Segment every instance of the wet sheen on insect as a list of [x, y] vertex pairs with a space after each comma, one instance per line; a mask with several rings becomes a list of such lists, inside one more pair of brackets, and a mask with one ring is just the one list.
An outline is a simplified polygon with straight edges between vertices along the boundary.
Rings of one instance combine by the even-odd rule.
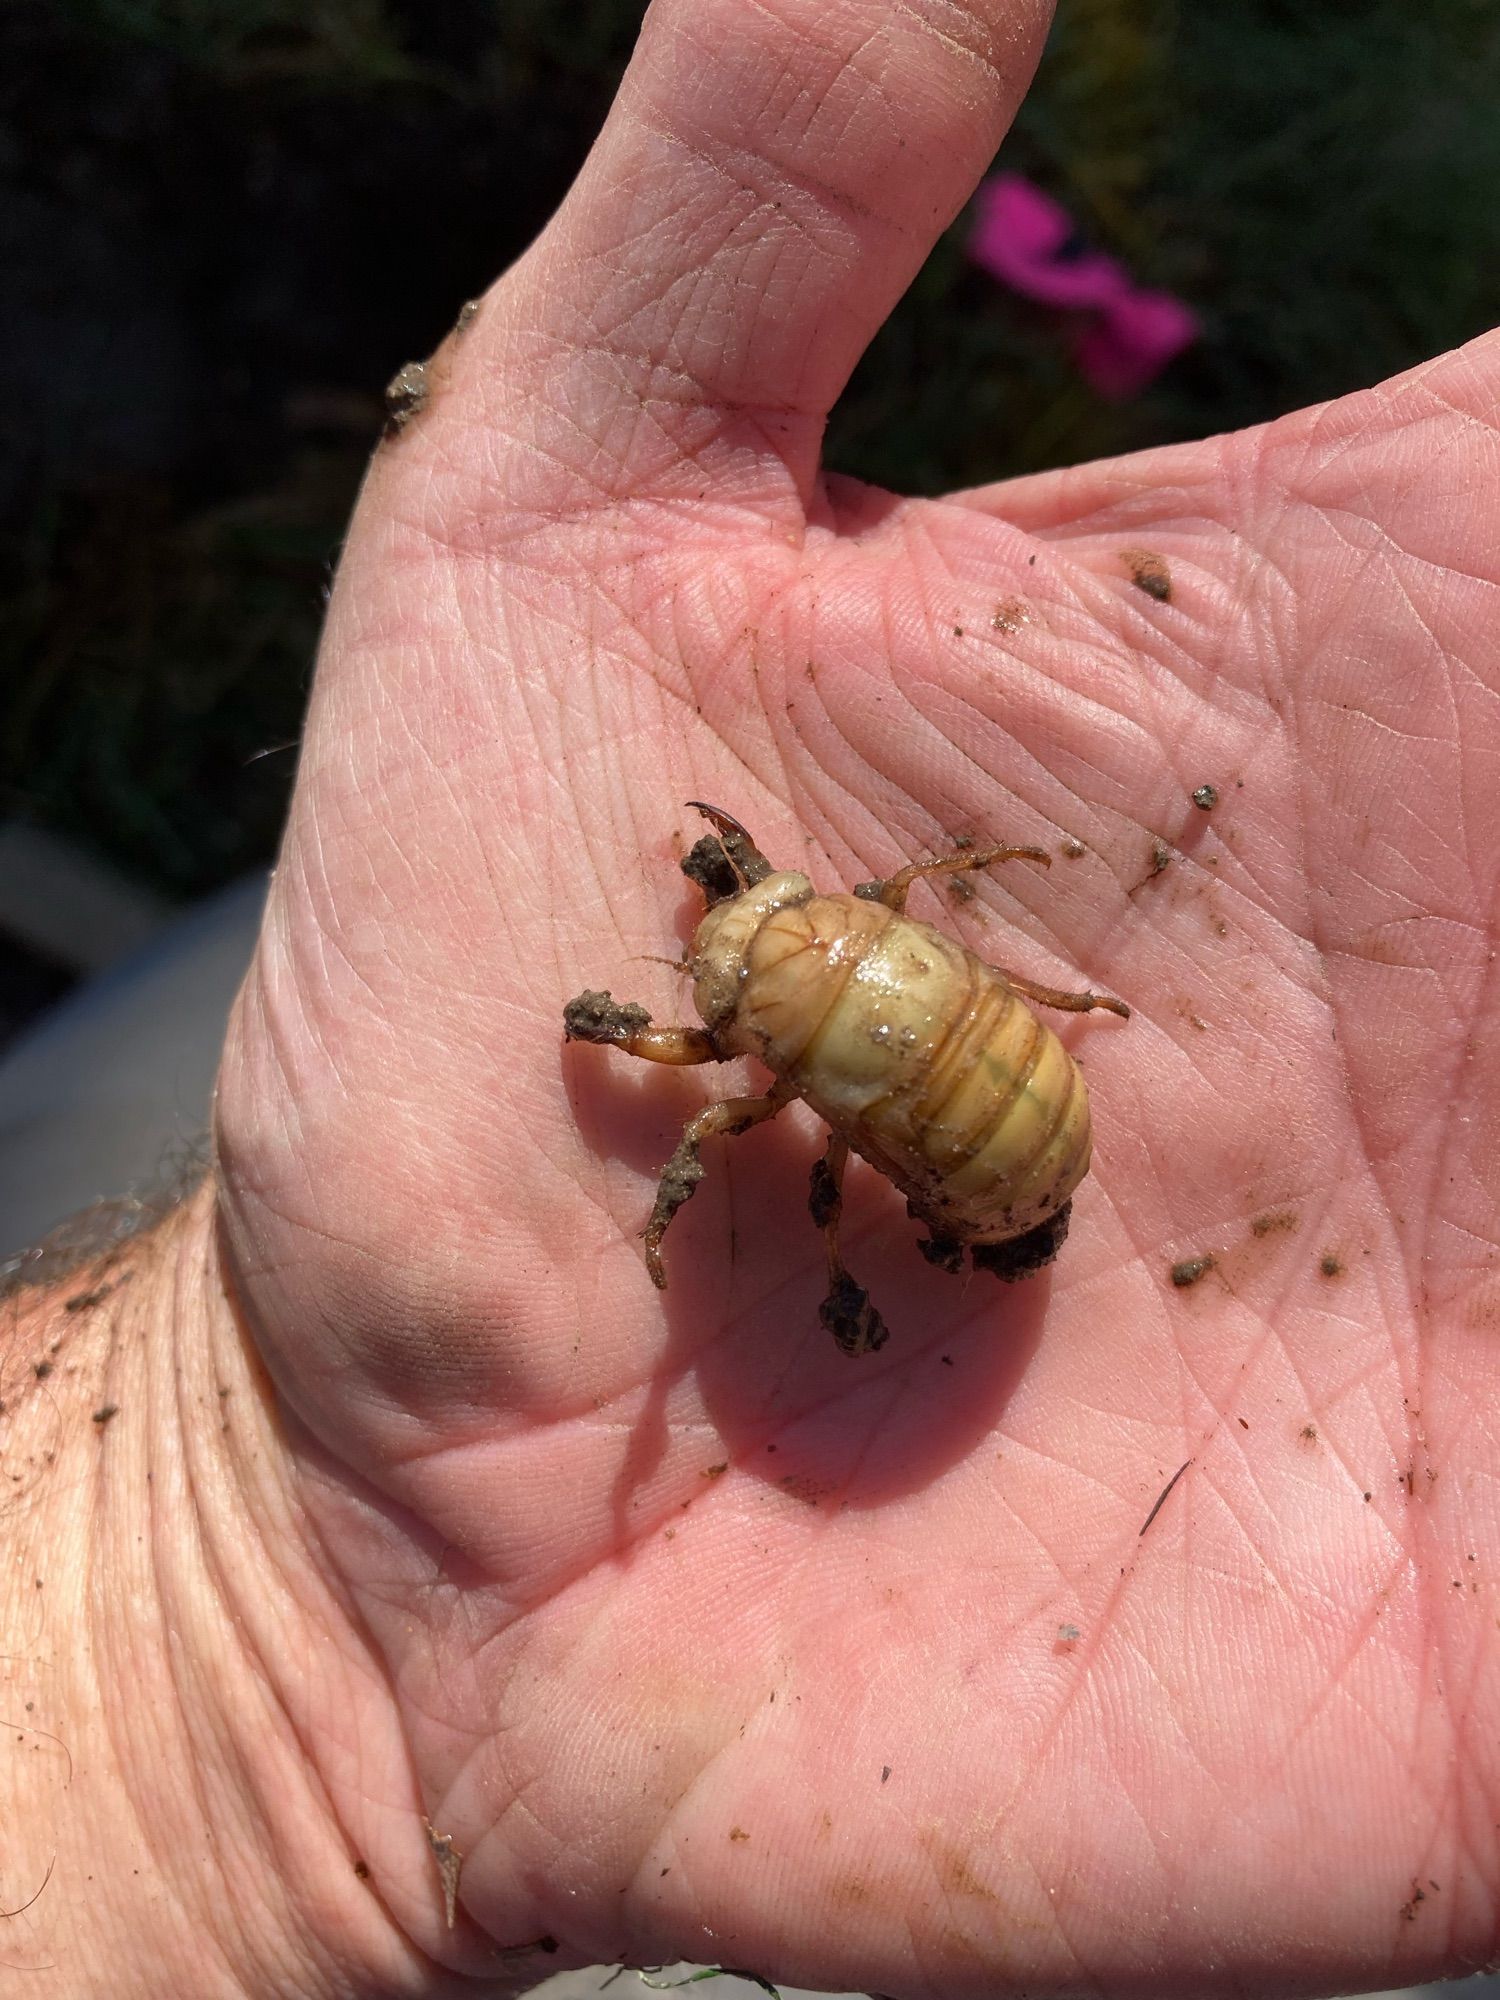
[[612, 1045], [647, 1060], [683, 1066], [755, 1055], [776, 1079], [764, 1094], [711, 1102], [690, 1121], [662, 1174], [645, 1237], [647, 1267], [658, 1288], [666, 1285], [659, 1246], [673, 1216], [704, 1176], [699, 1150], [705, 1137], [741, 1133], [800, 1098], [831, 1128], [828, 1148], [813, 1170], [809, 1207], [826, 1243], [830, 1287], [819, 1316], [845, 1353], [870, 1352], [888, 1337], [885, 1324], [842, 1262], [838, 1242], [844, 1168], [851, 1150], [878, 1169], [906, 1197], [909, 1212], [932, 1233], [919, 1247], [938, 1268], [957, 1272], [964, 1257], [1005, 1279], [1023, 1278], [1052, 1260], [1066, 1235], [1072, 1194], [1088, 1170], [1091, 1146], [1088, 1094], [1074, 1061], [1026, 1003], [1129, 1017], [1127, 1005], [1110, 996], [1051, 988], [988, 964], [937, 929], [904, 914], [909, 887], [922, 876], [965, 873], [1017, 858], [1051, 865], [1046, 851], [1028, 846], [967, 847], [844, 893], [820, 894], [803, 873], [775, 871], [739, 822], [717, 808], [690, 801], [714, 826], [680, 863], [705, 894], [707, 907], [686, 960], [703, 1027], [658, 1027], [640, 1005], [615, 1002], [608, 992], [581, 992], [563, 1011], [567, 1039]]

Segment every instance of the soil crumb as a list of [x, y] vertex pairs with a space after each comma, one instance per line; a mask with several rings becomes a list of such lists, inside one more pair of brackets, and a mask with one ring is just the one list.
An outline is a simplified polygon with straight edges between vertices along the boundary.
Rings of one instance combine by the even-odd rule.
[[1154, 880], [1169, 867], [1172, 857], [1171, 852], [1165, 842], [1158, 838], [1152, 842], [1145, 874], [1126, 893], [1133, 895]]
[[421, 413], [430, 396], [429, 365], [425, 360], [405, 363], [387, 385], [384, 394], [387, 417], [386, 432], [388, 436], [396, 435]]
[[1178, 1288], [1187, 1288], [1196, 1284], [1217, 1266], [1217, 1256], [1210, 1251], [1173, 1263], [1169, 1272], [1171, 1283]]
[[1169, 569], [1164, 559], [1156, 553], [1140, 549], [1129, 549], [1120, 551], [1120, 558], [1135, 586], [1156, 601], [1165, 603], [1171, 601], [1172, 585]]
[[1298, 1227], [1299, 1219], [1295, 1211], [1290, 1208], [1262, 1212], [1251, 1219], [1251, 1232], [1258, 1239], [1271, 1234], [1294, 1231]]

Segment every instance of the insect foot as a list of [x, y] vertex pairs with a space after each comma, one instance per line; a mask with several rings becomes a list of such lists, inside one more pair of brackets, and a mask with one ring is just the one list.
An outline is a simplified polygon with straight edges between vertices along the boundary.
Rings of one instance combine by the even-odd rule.
[[651, 1025], [651, 1016], [644, 1007], [636, 1003], [616, 1003], [608, 990], [582, 992], [567, 1004], [564, 1010], [565, 1039], [603, 1044], [624, 1044]]
[[819, 1307], [819, 1321], [831, 1334], [842, 1351], [852, 1357], [879, 1349], [889, 1337], [888, 1329], [880, 1315], [871, 1304], [867, 1292], [844, 1270], [835, 1279], [828, 1295]]

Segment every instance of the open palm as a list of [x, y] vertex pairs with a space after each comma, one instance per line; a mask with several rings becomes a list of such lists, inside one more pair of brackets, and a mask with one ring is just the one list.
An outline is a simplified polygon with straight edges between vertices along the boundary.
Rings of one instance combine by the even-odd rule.
[[[991, 154], [1040, 46], [1037, 0], [945, 8], [659, 0], [610, 124], [558, 222], [434, 359], [428, 405], [379, 453], [340, 572], [285, 852], [219, 1086], [222, 1207], [239, 1285], [286, 1406], [300, 1490], [369, 1671], [307, 1671], [302, 1734], [397, 1924], [433, 1958], [474, 1972], [545, 1935], [571, 1960], [703, 1958], [815, 1985], [947, 1994], [1044, 1985], [1351, 1986], [1483, 1961], [1495, 1947], [1500, 1603], [1495, 941], [1499, 830], [1492, 503], [1500, 348], [1485, 343], [1381, 389], [1242, 435], [939, 501], [910, 502], [817, 472], [821, 422], [856, 357]], [[560, 1041], [562, 1003], [584, 985], [691, 1019], [673, 958], [702, 906], [674, 863], [700, 829], [683, 800], [706, 797], [743, 819], [772, 859], [837, 888], [968, 836], [1048, 846], [1054, 865], [1001, 870], [962, 905], [919, 887], [912, 909], [1033, 977], [1118, 991], [1134, 1016], [1063, 1024], [1093, 1090], [1097, 1152], [1060, 1262], [1022, 1287], [934, 1272], [890, 1187], [855, 1166], [845, 1250], [893, 1330], [879, 1354], [847, 1359], [818, 1325], [824, 1258], [805, 1200], [818, 1139], [801, 1111], [707, 1152], [708, 1180], [666, 1239], [667, 1293], [652, 1290], [639, 1251], [655, 1174], [689, 1111], [739, 1072], [670, 1074]], [[421, 1852], [417, 1805], [465, 1857], [455, 1931]], [[1197, 1284], [1174, 1286], [1172, 1265], [1213, 1254]]]

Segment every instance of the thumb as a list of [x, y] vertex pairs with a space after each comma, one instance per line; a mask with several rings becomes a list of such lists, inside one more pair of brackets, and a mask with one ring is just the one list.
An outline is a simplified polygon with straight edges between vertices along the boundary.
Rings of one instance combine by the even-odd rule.
[[559, 215], [508, 282], [509, 302], [487, 336], [510, 381], [503, 407], [514, 421], [516, 364], [528, 379], [527, 441], [565, 486], [583, 477], [615, 496], [655, 489], [690, 457], [700, 490], [705, 462], [773, 451], [804, 488], [815, 469], [824, 421], [860, 355], [978, 179], [1012, 117], [1041, 53], [1048, 0], [655, 0], [609, 121]]

